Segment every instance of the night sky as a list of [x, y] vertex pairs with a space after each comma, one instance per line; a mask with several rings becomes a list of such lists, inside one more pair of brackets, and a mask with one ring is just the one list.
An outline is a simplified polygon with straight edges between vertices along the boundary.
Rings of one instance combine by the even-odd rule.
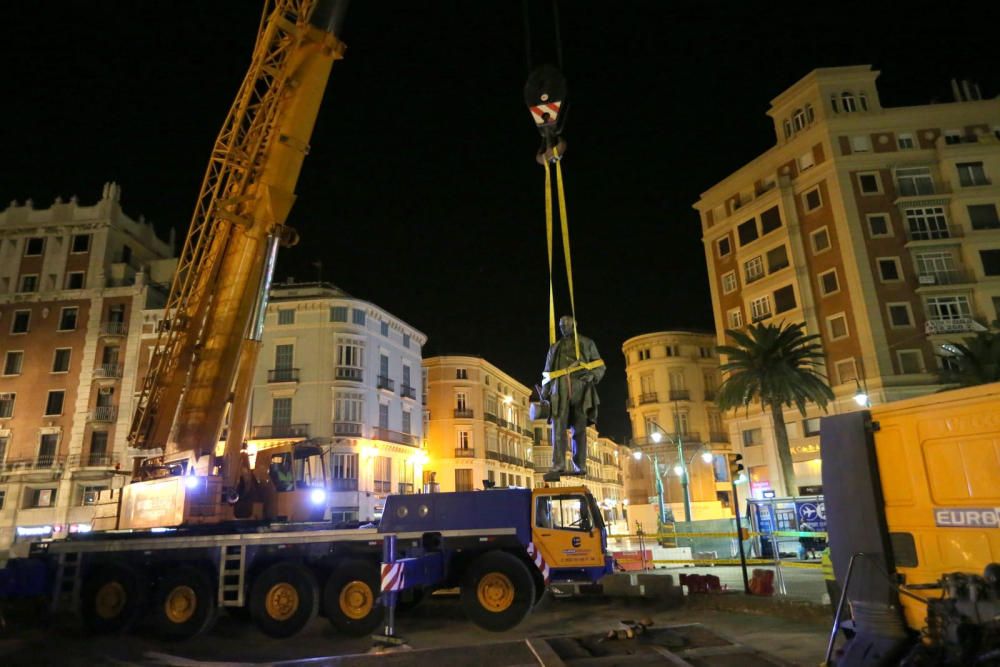
[[[843, 3], [599, 2], [564, 0], [560, 3], [564, 69], [570, 88], [565, 169], [580, 331], [595, 339], [610, 369], [602, 384], [601, 432], [621, 438], [628, 433], [622, 341], [637, 334], [673, 328], [713, 328], [698, 216], [691, 208], [700, 193], [774, 144], [768, 101], [815, 67], [870, 64], [881, 70], [880, 91], [887, 107], [949, 100], [952, 76], [980, 82], [985, 96], [997, 94], [995, 26], [981, 11], [922, 11], [917, 4], [891, 12]], [[324, 279], [384, 308], [428, 334], [426, 354], [479, 354], [530, 386], [538, 380], [548, 341], [542, 168], [533, 161], [539, 138], [521, 98], [527, 69], [521, 1], [379, 2], [353, 0], [343, 32], [348, 56], [334, 67], [290, 220], [304, 241], [281, 256], [277, 277], [316, 280], [312, 261], [322, 261]], [[172, 226], [183, 239], [211, 147], [249, 62], [262, 4], [245, 0], [97, 2], [6, 2], [2, 49], [7, 63], [2, 106], [4, 163], [0, 201], [33, 199], [37, 208], [48, 207], [57, 195], [95, 203], [105, 180], [122, 184], [124, 211], [153, 220], [162, 235]], [[535, 65], [553, 51], [547, 1], [529, 0]], [[565, 281], [557, 282], [558, 310], [568, 311]]]

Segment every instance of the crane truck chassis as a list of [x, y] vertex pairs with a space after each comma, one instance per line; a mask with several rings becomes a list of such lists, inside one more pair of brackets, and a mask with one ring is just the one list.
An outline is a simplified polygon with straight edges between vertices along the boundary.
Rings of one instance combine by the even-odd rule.
[[[250, 618], [261, 631], [272, 637], [291, 637], [322, 612], [338, 632], [354, 636], [370, 634], [383, 622], [386, 593], [419, 598], [439, 588], [460, 588], [462, 604], [472, 622], [489, 631], [508, 630], [521, 622], [540, 599], [550, 581], [593, 583], [612, 571], [612, 560], [607, 554], [607, 534], [598, 506], [585, 486], [401, 495], [388, 496], [380, 525], [340, 530], [327, 523], [250, 525], [243, 523], [165, 530], [111, 531], [81, 535], [72, 539], [33, 541], [28, 558], [10, 562], [16, 565], [21, 594], [47, 595], [54, 610], [73, 610], [91, 633], [123, 632], [147, 620], [160, 637], [174, 639], [194, 637], [210, 627], [221, 607]], [[382, 547], [388, 542], [396, 547], [386, 558]], [[37, 582], [35, 590], [24, 590], [27, 579]]]

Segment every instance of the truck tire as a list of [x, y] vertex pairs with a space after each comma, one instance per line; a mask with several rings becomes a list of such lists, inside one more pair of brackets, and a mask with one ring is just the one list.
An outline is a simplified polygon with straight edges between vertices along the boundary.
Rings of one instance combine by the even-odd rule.
[[350, 560], [339, 565], [329, 577], [324, 588], [324, 612], [335, 629], [348, 636], [362, 636], [372, 633], [384, 619], [384, 607], [378, 600], [380, 589], [380, 570], [378, 564], [357, 560]]
[[145, 606], [147, 582], [143, 572], [127, 564], [114, 564], [99, 567], [86, 576], [81, 590], [80, 613], [86, 628], [93, 634], [108, 634], [125, 632], [130, 629], [142, 614]]
[[315, 618], [318, 612], [319, 598], [318, 584], [315, 577], [309, 568], [299, 563], [284, 562], [273, 564], [255, 577], [250, 590], [249, 604], [251, 617], [257, 626], [264, 634], [276, 638], [286, 638], [298, 633]]
[[535, 602], [536, 588], [533, 575], [524, 562], [512, 554], [500, 551], [491, 551], [474, 560], [466, 572], [461, 590], [462, 603], [470, 619], [481, 628], [491, 631], [504, 631], [515, 627], [527, 616]]
[[183, 566], [165, 573], [156, 586], [152, 603], [153, 622], [156, 633], [163, 639], [175, 640], [192, 638], [206, 631], [213, 623], [217, 617], [216, 594], [209, 577], [201, 570], [190, 566]]

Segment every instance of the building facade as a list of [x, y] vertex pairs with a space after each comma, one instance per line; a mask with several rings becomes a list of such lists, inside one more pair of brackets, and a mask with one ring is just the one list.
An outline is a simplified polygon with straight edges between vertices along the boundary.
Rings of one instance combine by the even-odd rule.
[[[672, 508], [677, 519], [683, 518], [683, 491], [680, 477], [675, 472], [682, 453], [689, 478], [689, 489], [693, 518], [717, 517], [720, 505], [728, 508], [731, 492], [725, 455], [732, 450], [723, 414], [715, 404], [716, 392], [721, 381], [715, 334], [706, 332], [664, 331], [636, 336], [625, 341], [621, 349], [625, 357], [628, 394], [628, 410], [633, 436], [631, 447], [644, 455], [632, 467], [644, 469], [641, 476], [649, 485], [645, 488], [633, 487], [637, 496], [629, 498], [631, 503], [646, 503], [648, 498], [657, 494], [652, 467], [654, 459], [667, 474], [662, 475], [664, 502]], [[706, 451], [716, 455], [709, 464], [701, 457]]]
[[483, 479], [500, 487], [509, 486], [531, 488], [533, 484], [532, 435], [527, 418], [531, 390], [483, 358], [465, 355], [428, 357], [423, 363], [426, 400], [425, 420], [430, 463], [427, 468], [427, 478], [433, 477], [441, 492], [483, 489]]
[[119, 185], [107, 183], [97, 204], [82, 206], [74, 197], [66, 203], [58, 199], [49, 209], [35, 209], [30, 201], [21, 206], [15, 202], [0, 214], [0, 355], [3, 365], [0, 377], [0, 552], [8, 547], [17, 533], [62, 536], [71, 531], [113, 526], [116, 491], [131, 474], [132, 462], [126, 439], [133, 410], [144, 308], [162, 306], [175, 267], [173, 240], [158, 239], [152, 225], [141, 218], [134, 220], [122, 211]]
[[[955, 102], [893, 108], [882, 107], [875, 81], [879, 73], [866, 66], [817, 69], [774, 99], [769, 111], [776, 133], [776, 145], [702, 194], [695, 206], [700, 214], [718, 341], [726, 341], [725, 328], [739, 329], [752, 322], [804, 321], [807, 332], [822, 336], [826, 373], [838, 399], [828, 408], [832, 413], [858, 409], [852, 396], [864, 392], [874, 404], [940, 390], [937, 370], [948, 361], [943, 343], [981, 329], [1000, 316], [1000, 124], [1000, 99], [981, 100], [976, 89], [954, 85]], [[730, 433], [745, 453], [752, 497], [783, 486], [769, 419], [753, 408], [730, 415]], [[812, 406], [805, 419], [790, 410], [786, 414], [797, 480], [796, 494], [821, 492], [818, 427], [821, 412]]]
[[423, 447], [421, 351], [427, 337], [410, 325], [373, 304], [353, 297], [328, 283], [286, 283], [273, 286], [266, 315], [261, 354], [254, 381], [250, 446], [256, 451], [290, 439], [311, 439], [327, 447], [331, 487], [330, 504], [333, 521], [371, 520], [379, 518], [387, 494], [419, 492], [427, 455]]

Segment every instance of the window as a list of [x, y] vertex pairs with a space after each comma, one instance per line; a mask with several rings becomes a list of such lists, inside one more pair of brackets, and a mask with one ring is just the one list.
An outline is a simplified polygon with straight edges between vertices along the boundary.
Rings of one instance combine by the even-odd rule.
[[742, 431], [742, 442], [745, 447], [756, 446], [763, 444], [762, 432], [762, 428], [754, 428], [752, 429], [747, 429]]
[[731, 251], [731, 246], [730, 239], [728, 236], [721, 238], [717, 241], [717, 248], [719, 257], [724, 257], [729, 255]]
[[831, 245], [827, 227], [823, 227], [810, 234], [810, 239], [814, 255], [815, 254], [819, 254], [830, 248]]
[[781, 245], [768, 251], [766, 254], [767, 265], [769, 274], [788, 267], [789, 263], [785, 246]]
[[840, 109], [838, 96], [834, 93], [835, 94], [831, 94], [831, 107], [834, 113], [839, 113]]
[[897, 357], [899, 364], [899, 369], [902, 374], [916, 374], [925, 372], [924, 360], [922, 352], [918, 349], [911, 349], [909, 350], [897, 350]]
[[913, 319], [910, 304], [905, 302], [891, 303], [887, 304], [887, 308], [891, 327], [896, 328], [909, 327], [913, 326]]
[[807, 213], [815, 210], [822, 206], [822, 199], [819, 187], [815, 187], [804, 194], [803, 198], [804, 206]]
[[344, 306], [334, 306], [330, 308], [330, 321], [335, 322], [347, 322], [347, 313], [348, 309]]
[[972, 186], [988, 185], [989, 181], [986, 177], [982, 162], [970, 162], [966, 163], [959, 163], [955, 165], [958, 172], [960, 184], [965, 187]]
[[24, 293], [32, 293], [37, 291], [38, 287], [38, 276], [34, 274], [29, 274], [21, 276], [19, 287], [19, 292]]
[[12, 320], [11, 333], [14, 334], [26, 333], [29, 331], [31, 310], [18, 310], [14, 312], [14, 316]]
[[751, 219], [738, 225], [737, 230], [739, 241], [741, 246], [744, 246], [752, 242], [758, 238], [758, 233], [755, 219]]
[[870, 236], [874, 238], [881, 237], [891, 236], [891, 229], [887, 214], [869, 214], [867, 218]]
[[69, 371], [69, 367], [71, 356], [71, 348], [57, 348], [54, 353], [53, 362], [51, 372], [54, 373], [64, 373]]
[[366, 324], [366, 313], [364, 310], [356, 309], [352, 309], [352, 320], [353, 324], [363, 326]]
[[0, 393], [0, 419], [11, 418], [13, 414], [14, 405], [16, 396], [15, 393]]
[[380, 324], [380, 334], [384, 337], [389, 337], [389, 323], [382, 321]]
[[27, 239], [24, 256], [38, 256], [42, 255], [44, 251], [45, 241], [44, 237], [32, 237]]
[[813, 122], [814, 118], [814, 112], [813, 108], [811, 104], [807, 103], [805, 106], [806, 121], [809, 123]]
[[882, 191], [879, 177], [876, 172], [858, 173], [858, 180], [860, 191], [865, 195], [880, 194]]
[[456, 379], [468, 379], [467, 369], [463, 368], [456, 368]]
[[340, 343], [338, 346], [338, 366], [358, 368], [362, 368], [362, 346], [352, 343]]
[[456, 410], [463, 411], [468, 410], [468, 398], [466, 392], [456, 392], [455, 396], [456, 402]]
[[980, 204], [976, 205], [970, 205], [967, 207], [971, 225], [973, 230], [992, 229], [1000, 228], [1000, 218], [995, 204]]
[[868, 102], [867, 98], [866, 93], [862, 92], [859, 95], [859, 99], [861, 110], [866, 111], [868, 110]]
[[764, 268], [763, 261], [761, 256], [757, 256], [748, 261], [744, 265], [745, 283], [749, 284], [763, 277], [764, 275]]
[[75, 254], [84, 253], [88, 252], [90, 250], [91, 236], [90, 234], [76, 234], [78, 235], [73, 235], [72, 240], [71, 252]]
[[701, 346], [697, 349], [699, 349], [699, 356], [702, 358], [708, 358], [712, 357], [710, 348]]
[[649, 360], [651, 357], [651, 353], [650, 349], [640, 349], [638, 352], [638, 357], [639, 361]]
[[272, 398], [272, 426], [286, 426], [291, 424], [292, 408], [292, 398], [287, 397], [283, 398]]
[[853, 153], [869, 152], [871, 149], [871, 144], [870, 137], [866, 135], [851, 136], [851, 145]]
[[471, 436], [469, 431], [463, 430], [457, 431], [457, 448], [466, 450], [470, 448], [470, 440]]
[[932, 194], [935, 192], [934, 183], [929, 167], [914, 167], [912, 168], [901, 168], [896, 170], [897, 185], [900, 196], [910, 196]]
[[818, 277], [821, 294], [825, 296], [839, 292], [839, 283], [836, 269], [832, 269], [819, 275]]
[[849, 333], [845, 315], [842, 313], [827, 318], [827, 323], [829, 335], [831, 340], [837, 340], [848, 337]]
[[948, 251], [922, 252], [916, 255], [916, 264], [919, 284], [948, 284], [960, 281], [960, 274], [955, 271], [955, 265], [953, 255]]
[[790, 121], [786, 119], [783, 122], [783, 127], [784, 135], [786, 139], [790, 138], [792, 134], [792, 126]]
[[275, 370], [289, 370], [293, 368], [294, 344], [281, 344], [275, 346]]
[[929, 240], [949, 238], [950, 234], [943, 207], [908, 208], [904, 212], [911, 240]]
[[810, 150], [800, 156], [797, 160], [799, 171], [803, 172], [814, 166], [815, 164], [814, 158], [812, 150]]
[[75, 271], [67, 273], [65, 287], [65, 289], [72, 290], [84, 289], [84, 282], [85, 273], [80, 271]]
[[804, 129], [806, 122], [805, 114], [804, 110], [800, 108], [794, 111], [792, 121], [794, 130], [797, 131]]
[[360, 427], [363, 420], [363, 394], [339, 391], [335, 394], [334, 409], [335, 433], [350, 434], [360, 434]]
[[404, 410], [402, 414], [402, 432], [406, 434], [411, 433], [412, 425], [412, 417], [411, 412]]
[[841, 102], [844, 112], [854, 112], [857, 110], [856, 103], [854, 96], [848, 91], [844, 91], [841, 95]]
[[948, 295], [940, 296], [928, 297], [926, 302], [929, 319], [941, 321], [950, 321], [971, 318], [971, 308], [967, 297], [963, 295]]
[[775, 206], [765, 211], [761, 214], [761, 224], [762, 234], [765, 235], [781, 227], [782, 223], [778, 207]]
[[384, 429], [389, 429], [389, 405], [385, 403], [380, 403], [379, 405], [378, 424], [379, 428]]
[[893, 282], [902, 280], [900, 267], [898, 258], [877, 258], [877, 262], [880, 278], [882, 282]]
[[961, 131], [954, 129], [948, 129], [944, 131], [945, 143], [950, 145], [955, 144], [961, 143]]
[[774, 293], [775, 313], [781, 313], [793, 310], [796, 306], [796, 301], [793, 287], [789, 285], [776, 290]]
[[62, 414], [65, 394], [65, 390], [51, 390], [48, 392], [44, 416], [57, 416]]
[[78, 307], [65, 307], [61, 309], [58, 331], [71, 331], [76, 329], [78, 313]]
[[983, 267], [984, 275], [989, 276], [996, 276], [1000, 275], [1000, 249], [989, 249], [987, 250], [980, 250], [980, 255]]
[[835, 365], [835, 369], [839, 380], [839, 384], [843, 384], [857, 380], [858, 378], [855, 360], [851, 358], [839, 361]]
[[21, 351], [8, 351], [5, 356], [5, 359], [3, 373], [6, 376], [15, 376], [21, 374], [24, 353]]
[[900, 133], [897, 137], [897, 145], [900, 150], [904, 150], [913, 149], [915, 146], [913, 135], [908, 133]]
[[[0, 464], [2, 464], [5, 460], [8, 443], [8, 437], [4, 436], [0, 436]], [[0, 509], [2, 509], [2, 496], [0, 496]]]
[[759, 321], [771, 316], [770, 297], [766, 295], [751, 301], [751, 317], [753, 322]]
[[88, 464], [92, 466], [105, 465], [109, 463], [107, 450], [108, 438], [108, 431], [95, 431], [91, 434], [90, 453]]
[[670, 357], [678, 356], [677, 346], [673, 345], [665, 345], [665, 356]]
[[743, 327], [743, 317], [741, 309], [738, 308], [728, 311], [727, 317], [729, 329], [737, 329]]
[[737, 289], [737, 280], [735, 271], [730, 271], [722, 275], [722, 286], [724, 294], [728, 294], [731, 293]]
[[[473, 487], [472, 476], [473, 470], [468, 468], [457, 468], [455, 471], [455, 491], [473, 491]], [[501, 487], [506, 484], [501, 483]]]
[[121, 263], [130, 263], [132, 256], [132, 248], [127, 245], [123, 245], [121, 253]]
[[540, 528], [578, 531], [587, 532], [593, 528], [585, 495], [567, 494], [564, 495], [540, 495], [536, 497], [535, 516], [536, 526]]
[[391, 493], [391, 480], [392, 458], [384, 456], [376, 456], [374, 460], [374, 493]]
[[278, 309], [278, 325], [287, 325], [294, 324], [295, 320], [295, 311], [292, 309]]
[[[55, 504], [56, 488], [47, 488], [45, 489], [32, 489], [30, 497], [31, 508], [42, 508], [51, 507]], [[39, 466], [43, 465], [50, 466], [54, 458], [54, 454], [45, 465], [41, 462], [43, 457], [39, 456]]]
[[409, 334], [404, 334], [403, 337], [403, 344], [404, 348], [408, 348], [410, 347], [411, 337]]
[[803, 432], [806, 437], [816, 436], [820, 434], [820, 418], [811, 418], [802, 420]]

